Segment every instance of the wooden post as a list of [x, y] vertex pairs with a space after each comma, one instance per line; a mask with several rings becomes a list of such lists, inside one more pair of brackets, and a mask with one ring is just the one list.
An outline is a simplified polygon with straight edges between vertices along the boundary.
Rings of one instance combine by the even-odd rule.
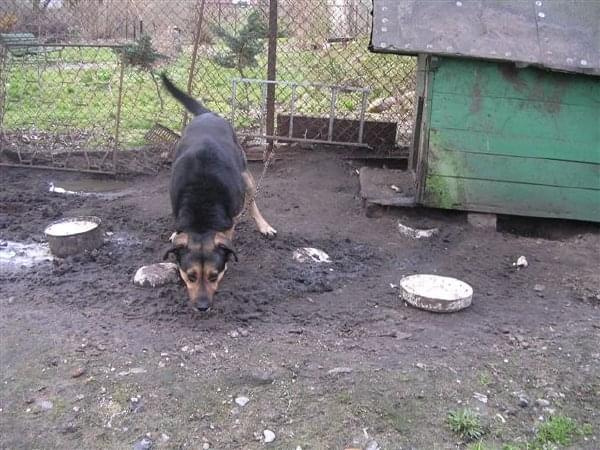
[[[276, 62], [278, 26], [278, 9], [277, 0], [269, 0], [269, 17], [268, 40], [267, 75], [267, 80], [272, 81], [276, 80]], [[266, 108], [266, 132], [267, 136], [274, 136], [275, 114], [275, 92], [276, 86], [273, 82], [267, 85]], [[267, 138], [267, 150], [265, 155], [265, 160], [270, 155], [273, 150], [273, 139]]]

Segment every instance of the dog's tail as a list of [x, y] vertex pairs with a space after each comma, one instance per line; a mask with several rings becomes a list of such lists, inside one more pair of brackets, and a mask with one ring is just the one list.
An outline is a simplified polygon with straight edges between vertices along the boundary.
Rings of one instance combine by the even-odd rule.
[[182, 103], [187, 110], [196, 116], [211, 112], [199, 102], [181, 90], [172, 83], [164, 73], [160, 75], [166, 88], [173, 97], [181, 103]]

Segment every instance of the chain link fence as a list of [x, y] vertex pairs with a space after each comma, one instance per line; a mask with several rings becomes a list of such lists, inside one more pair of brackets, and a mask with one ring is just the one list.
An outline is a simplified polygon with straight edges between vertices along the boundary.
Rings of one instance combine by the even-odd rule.
[[371, 21], [370, 0], [279, 0], [276, 27], [269, 26], [269, 0], [188, 0], [184, 1], [130, 0], [5, 0], [0, 3], [0, 163], [116, 173], [122, 160], [142, 169], [149, 168], [172, 141], [187, 119], [179, 106], [161, 89], [158, 74], [164, 70], [177, 83], [212, 109], [230, 118], [249, 146], [252, 141], [263, 141], [266, 134], [267, 86], [259, 81], [267, 79], [268, 37], [276, 40], [276, 85], [271, 96], [275, 125], [274, 134], [284, 140], [331, 141], [368, 146], [379, 151], [392, 152], [410, 142], [413, 122], [415, 63], [412, 58], [369, 53], [368, 49]]

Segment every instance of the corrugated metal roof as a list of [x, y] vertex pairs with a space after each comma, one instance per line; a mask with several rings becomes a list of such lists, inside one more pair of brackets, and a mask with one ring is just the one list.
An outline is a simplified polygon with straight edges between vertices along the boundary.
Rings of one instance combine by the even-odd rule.
[[375, 51], [415, 55], [421, 53], [471, 57], [476, 58], [511, 61], [524, 64], [540, 66], [556, 70], [600, 75], [600, 0], [373, 0], [373, 26], [371, 49]]

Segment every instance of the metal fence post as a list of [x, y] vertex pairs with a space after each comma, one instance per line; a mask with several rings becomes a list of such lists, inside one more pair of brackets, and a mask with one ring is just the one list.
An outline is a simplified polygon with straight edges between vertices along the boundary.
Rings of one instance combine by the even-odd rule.
[[[198, 14], [198, 19], [195, 32], [194, 43], [191, 61], [189, 71], [187, 85], [187, 93], [192, 96], [192, 84], [194, 76], [198, 52], [199, 44], [201, 38], [201, 34], [204, 15], [205, 0], [201, 0], [199, 9]], [[182, 129], [186, 126], [188, 114], [184, 111], [183, 119], [182, 124]]]
[[[267, 73], [267, 80], [272, 81], [276, 79], [277, 40], [278, 30], [278, 9], [277, 0], [269, 0], [269, 17], [268, 40]], [[267, 87], [266, 114], [266, 136], [274, 136], [275, 124], [275, 95], [276, 83], [268, 83]], [[267, 139], [267, 150], [265, 160], [273, 150], [273, 139]]]
[[8, 55], [8, 49], [4, 45], [0, 45], [0, 133], [3, 132], [3, 123], [5, 107], [6, 85], [7, 80], [6, 71]]
[[114, 145], [112, 157], [113, 163], [113, 170], [115, 174], [117, 171], [117, 153], [120, 143], [120, 132], [121, 116], [123, 97], [123, 84], [125, 65], [125, 63], [121, 58], [120, 63], [119, 83], [118, 90], [118, 97], [116, 117], [115, 133], [114, 140]]

